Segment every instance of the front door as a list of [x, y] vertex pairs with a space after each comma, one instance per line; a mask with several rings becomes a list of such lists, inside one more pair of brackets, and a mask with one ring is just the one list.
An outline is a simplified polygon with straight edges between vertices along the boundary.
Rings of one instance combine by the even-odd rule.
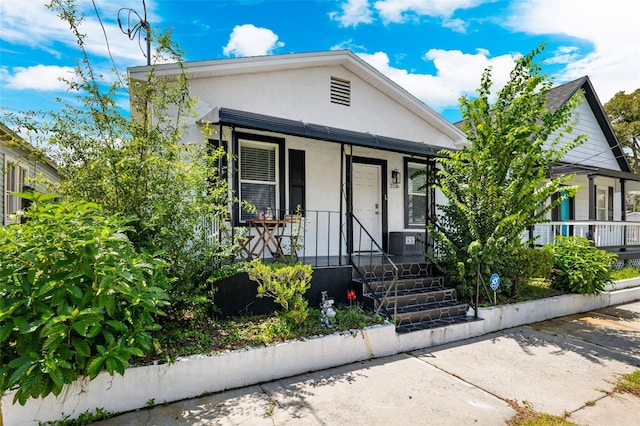
[[[369, 164], [353, 162], [353, 212], [356, 217], [380, 247], [383, 247], [382, 240], [382, 220], [383, 216], [382, 193], [382, 166], [379, 164]], [[372, 243], [371, 239], [354, 220], [353, 235], [353, 248], [354, 252], [363, 251], [373, 251], [377, 250], [376, 246]]]

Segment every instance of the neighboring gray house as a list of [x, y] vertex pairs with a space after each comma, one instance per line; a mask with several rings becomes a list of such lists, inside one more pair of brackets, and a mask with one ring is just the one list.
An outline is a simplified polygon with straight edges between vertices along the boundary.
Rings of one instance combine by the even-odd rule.
[[573, 81], [552, 88], [549, 93], [548, 107], [553, 110], [564, 104], [581, 89], [585, 97], [573, 113], [574, 124], [572, 133], [566, 135], [565, 139], [569, 141], [580, 135], [587, 135], [586, 142], [571, 151], [554, 167], [553, 174], [575, 174], [575, 178], [568, 184], [581, 186], [576, 196], [565, 200], [549, 217], [553, 222], [536, 226], [535, 233], [539, 238], [538, 244], [550, 243], [555, 235], [580, 235], [592, 239], [597, 246], [613, 249], [640, 244], [635, 236], [640, 234], [636, 224], [627, 224], [626, 193], [640, 190], [640, 176], [633, 173], [588, 76], [584, 76]]
[[0, 124], [0, 188], [2, 195], [0, 199], [0, 226], [12, 223], [15, 219], [13, 215], [23, 207], [22, 199], [11, 194], [15, 192], [21, 192], [25, 189], [42, 189], [37, 185], [30, 180], [37, 177], [45, 178], [53, 182], [58, 180], [56, 165], [50, 160], [36, 160], [43, 157], [35, 154], [34, 148], [3, 124]]

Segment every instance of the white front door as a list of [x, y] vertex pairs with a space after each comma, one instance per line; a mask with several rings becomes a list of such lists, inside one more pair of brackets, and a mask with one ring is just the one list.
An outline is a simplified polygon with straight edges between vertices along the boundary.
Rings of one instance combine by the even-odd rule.
[[[382, 202], [381, 198], [382, 190], [382, 169], [381, 165], [358, 163], [353, 162], [353, 213], [381, 248], [382, 246]], [[354, 221], [353, 228], [353, 251], [377, 251], [376, 247], [361, 227]]]

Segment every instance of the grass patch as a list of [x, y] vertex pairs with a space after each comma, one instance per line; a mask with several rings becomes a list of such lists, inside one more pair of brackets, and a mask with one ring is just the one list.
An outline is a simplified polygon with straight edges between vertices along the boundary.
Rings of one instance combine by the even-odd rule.
[[204, 318], [188, 318], [166, 321], [156, 336], [158, 343], [155, 356], [140, 359], [140, 363], [145, 363], [160, 359], [172, 361], [178, 357], [196, 354], [208, 354], [247, 347], [264, 346], [298, 338], [303, 338], [362, 328], [384, 322], [379, 318], [374, 318], [372, 313], [366, 311], [359, 306], [337, 306], [332, 329], [324, 327], [320, 324], [320, 310], [315, 308], [309, 309], [309, 316], [295, 327], [279, 314], [238, 317], [221, 320], [215, 320]]
[[640, 270], [632, 267], [626, 267], [620, 270], [612, 270], [610, 273], [611, 280], [614, 281], [633, 278], [640, 277]]
[[530, 403], [525, 402], [523, 406], [514, 401], [507, 401], [512, 408], [516, 411], [516, 415], [510, 419], [506, 421], [506, 424], [510, 426], [576, 426], [578, 425], [567, 420], [565, 416], [559, 416], [542, 413], [538, 413], [533, 410]]
[[636, 396], [640, 397], [640, 370], [636, 371], [622, 376], [622, 377], [615, 387], [614, 392], [624, 392], [632, 394]]
[[533, 278], [526, 283], [519, 286], [515, 296], [520, 302], [541, 299], [565, 294], [567, 292], [553, 287], [551, 281], [547, 279], [537, 278]]
[[539, 278], [532, 278], [527, 282], [519, 285], [514, 296], [510, 297], [503, 293], [498, 293], [496, 301], [498, 305], [503, 304], [508, 304], [542, 299], [560, 295], [567, 294], [567, 292], [561, 289], [554, 288], [551, 281], [549, 279]]

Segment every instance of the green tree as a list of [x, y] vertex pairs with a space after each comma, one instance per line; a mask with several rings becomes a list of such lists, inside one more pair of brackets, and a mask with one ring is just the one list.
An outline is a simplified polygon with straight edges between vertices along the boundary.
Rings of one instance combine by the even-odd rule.
[[623, 91], [616, 93], [613, 98], [604, 105], [604, 108], [612, 125], [614, 132], [622, 146], [628, 158], [634, 173], [640, 172], [640, 88], [631, 93], [627, 94]]
[[[465, 97], [461, 98], [462, 126], [470, 144], [459, 151], [445, 151], [435, 181], [435, 187], [441, 190], [448, 201], [446, 205], [439, 206], [439, 212], [428, 227], [434, 245], [431, 259], [458, 285], [463, 295], [469, 296], [473, 294], [477, 276], [488, 278], [491, 273], [498, 273], [504, 278], [500, 289], [515, 290], [507, 278], [517, 273], [518, 259], [527, 258], [520, 255], [530, 244], [521, 237], [526, 228], [544, 221], [546, 214], [566, 197], [574, 194], [577, 188], [564, 186], [572, 176], [561, 176], [549, 180], [551, 168], [569, 150], [583, 142], [583, 136], [564, 145], [560, 138], [571, 128], [568, 124], [572, 111], [580, 100], [580, 94], [554, 112], [546, 109], [547, 93], [553, 84], [541, 72], [534, 60], [542, 51], [543, 45], [517, 60], [507, 83], [497, 94], [493, 103], [491, 69], [484, 71], [476, 98], [470, 99]], [[559, 195], [557, 199], [552, 201], [553, 194]]]
[[[156, 73], [156, 64], [168, 61], [181, 63], [181, 53], [171, 41], [169, 34], [150, 34], [154, 48], [152, 64], [145, 81], [133, 81], [122, 83], [115, 70], [113, 75], [103, 76], [99, 74], [85, 48], [85, 35], [81, 32], [82, 15], [77, 9], [75, 0], [52, 0], [48, 7], [68, 24], [77, 41], [81, 60], [72, 79], [67, 80], [70, 92], [78, 94], [74, 100], [65, 102], [59, 99], [61, 110], [47, 114], [43, 121], [33, 111], [17, 118], [17, 127], [28, 128], [34, 132], [35, 145], [51, 147], [50, 155], [58, 162], [61, 178], [60, 191], [67, 200], [87, 200], [101, 205], [107, 213], [136, 217], [127, 233], [136, 248], [162, 254], [169, 262], [168, 273], [174, 280], [170, 291], [173, 310], [193, 309], [199, 303], [210, 303], [206, 279], [216, 265], [215, 257], [228, 258], [230, 247], [212, 244], [210, 224], [227, 213], [227, 182], [217, 178], [216, 167], [219, 158], [225, 154], [222, 150], [208, 147], [203, 143], [207, 132], [198, 140], [184, 143], [185, 123], [195, 118], [194, 103], [188, 92], [188, 79], [185, 71], [177, 78], [164, 78]], [[120, 109], [117, 97], [128, 91], [131, 101], [131, 112]]]

